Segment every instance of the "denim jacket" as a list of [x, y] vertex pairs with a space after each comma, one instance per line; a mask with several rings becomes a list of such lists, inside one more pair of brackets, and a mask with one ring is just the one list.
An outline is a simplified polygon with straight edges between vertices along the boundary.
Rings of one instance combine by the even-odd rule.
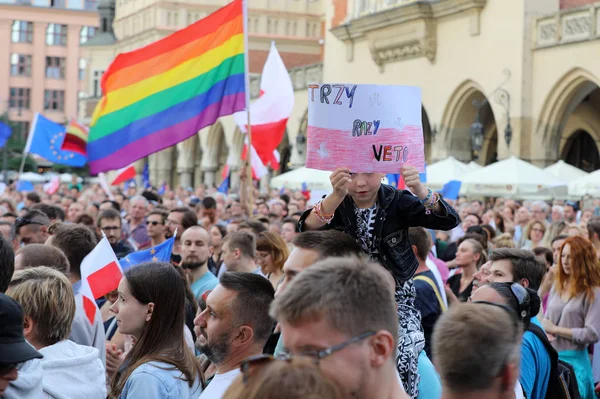
[[[378, 192], [377, 209], [377, 215], [373, 232], [375, 244], [378, 248], [378, 261], [389, 270], [398, 282], [403, 282], [412, 278], [418, 266], [418, 261], [412, 251], [408, 236], [408, 228], [419, 226], [431, 229], [442, 230], [451, 230], [460, 223], [460, 219], [456, 211], [441, 198], [440, 203], [445, 211], [440, 214], [433, 212], [426, 214], [425, 206], [409, 191], [396, 189], [391, 186], [382, 184]], [[352, 198], [348, 195], [336, 210], [332, 222], [321, 229], [339, 229], [355, 238], [357, 223]], [[298, 224], [299, 231], [306, 231], [305, 221], [311, 210], [307, 210], [302, 216]]]

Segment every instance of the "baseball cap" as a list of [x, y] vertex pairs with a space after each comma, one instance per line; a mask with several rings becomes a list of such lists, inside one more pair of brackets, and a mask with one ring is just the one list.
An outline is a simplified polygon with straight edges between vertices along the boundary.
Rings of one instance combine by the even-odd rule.
[[4, 294], [0, 294], [0, 320], [3, 320], [0, 324], [0, 362], [6, 364], [21, 363], [36, 358], [44, 357], [30, 344], [25, 339], [23, 332], [24, 315], [21, 306], [11, 298]]

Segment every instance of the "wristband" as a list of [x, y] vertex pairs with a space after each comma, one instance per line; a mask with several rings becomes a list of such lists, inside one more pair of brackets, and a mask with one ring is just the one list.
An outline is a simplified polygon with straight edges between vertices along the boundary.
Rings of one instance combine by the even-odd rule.
[[329, 224], [333, 221], [334, 214], [327, 215], [322, 213], [321, 201], [320, 201], [314, 206], [313, 210], [318, 219], [325, 224]]

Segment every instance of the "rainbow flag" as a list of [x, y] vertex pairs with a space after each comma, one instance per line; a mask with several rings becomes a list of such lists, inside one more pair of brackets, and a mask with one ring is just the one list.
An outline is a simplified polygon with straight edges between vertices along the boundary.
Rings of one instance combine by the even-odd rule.
[[90, 170], [92, 174], [121, 168], [139, 159], [191, 137], [204, 127], [212, 125], [220, 117], [243, 110], [246, 106], [245, 92], [244, 17], [242, 0], [234, 1], [205, 18], [167, 37], [138, 50], [118, 55], [104, 74], [101, 81], [103, 96], [93, 114], [87, 149]]
[[86, 148], [88, 140], [88, 128], [83, 125], [72, 119], [67, 126], [66, 131], [65, 137], [61, 146], [61, 150], [65, 151], [69, 151], [81, 154], [85, 156], [87, 153]]

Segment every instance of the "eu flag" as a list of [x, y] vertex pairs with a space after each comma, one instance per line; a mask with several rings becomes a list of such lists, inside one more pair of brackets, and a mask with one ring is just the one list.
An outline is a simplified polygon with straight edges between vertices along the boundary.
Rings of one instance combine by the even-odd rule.
[[86, 156], [75, 152], [61, 150], [61, 146], [65, 136], [66, 130], [65, 126], [61, 125], [50, 120], [39, 113], [36, 113], [27, 141], [24, 153], [36, 154], [53, 163], [77, 167], [83, 167], [86, 163]]
[[142, 263], [151, 261], [170, 262], [171, 255], [175, 239], [175, 237], [171, 237], [155, 247], [131, 253], [119, 261], [124, 272], [131, 267]]
[[12, 130], [9, 125], [1, 121], [0, 122], [0, 148], [4, 147], [4, 146], [11, 135], [12, 134]]

